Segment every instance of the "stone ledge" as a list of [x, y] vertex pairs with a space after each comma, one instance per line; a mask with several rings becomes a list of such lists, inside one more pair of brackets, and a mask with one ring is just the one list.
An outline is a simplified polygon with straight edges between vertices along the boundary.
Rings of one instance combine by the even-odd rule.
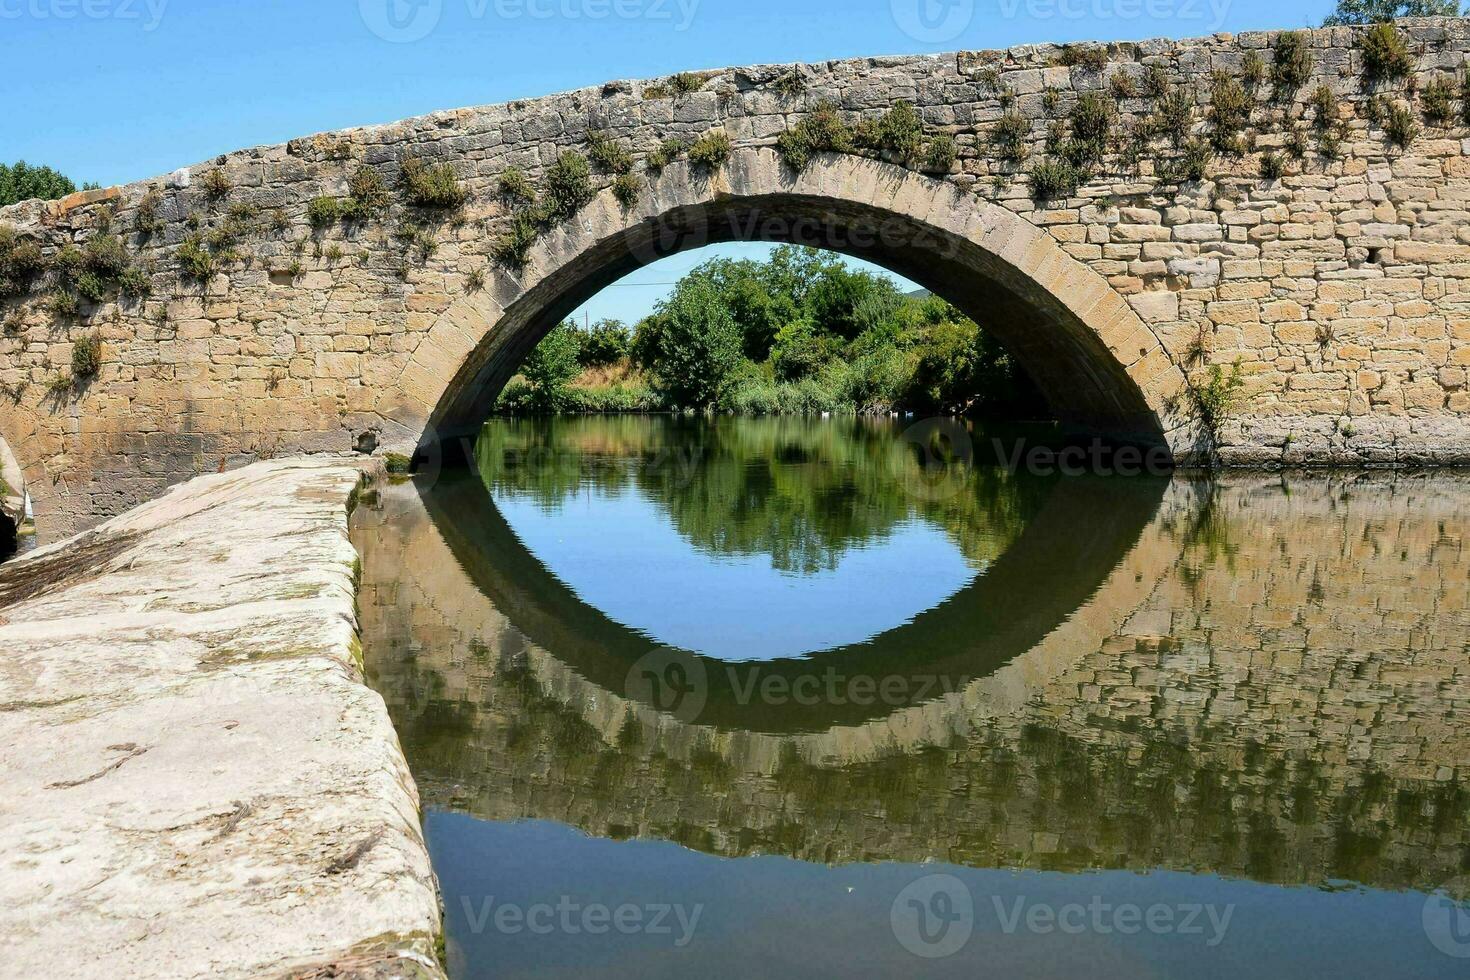
[[346, 515], [361, 472], [345, 459], [262, 462], [231, 473], [199, 478], [82, 536], [31, 554], [0, 571], [0, 936], [10, 973], [23, 976], [105, 977], [444, 976], [434, 951], [440, 936], [439, 901], [420, 827], [417, 794], [381, 698], [362, 683], [355, 611], [356, 555], [347, 539]]

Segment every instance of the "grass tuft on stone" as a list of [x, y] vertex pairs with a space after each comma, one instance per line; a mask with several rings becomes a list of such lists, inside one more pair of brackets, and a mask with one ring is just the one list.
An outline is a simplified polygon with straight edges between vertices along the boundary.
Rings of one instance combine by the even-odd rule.
[[417, 157], [410, 156], [403, 159], [401, 163], [400, 189], [407, 203], [415, 207], [445, 210], [452, 210], [463, 206], [468, 198], [468, 194], [461, 185], [453, 167], [449, 164], [428, 164]]
[[99, 373], [102, 361], [102, 350], [100, 337], [94, 333], [77, 339], [73, 344], [71, 358], [72, 378], [82, 380], [93, 378]]
[[727, 160], [732, 150], [732, 142], [728, 133], [721, 128], [704, 134], [692, 144], [688, 151], [688, 158], [695, 167], [707, 172], [718, 170]]
[[1363, 81], [1371, 87], [1405, 79], [1414, 69], [1414, 59], [1403, 36], [1391, 22], [1376, 23], [1364, 32], [1360, 40], [1359, 47], [1363, 62]]
[[1273, 45], [1273, 60], [1271, 72], [1274, 100], [1281, 101], [1292, 99], [1310, 79], [1314, 63], [1314, 57], [1308, 46], [1306, 37], [1302, 32], [1288, 31], [1278, 35]]
[[544, 224], [553, 224], [572, 217], [592, 200], [595, 194], [591, 181], [590, 165], [586, 157], [574, 151], [564, 151], [548, 169], [545, 176], [541, 212]]

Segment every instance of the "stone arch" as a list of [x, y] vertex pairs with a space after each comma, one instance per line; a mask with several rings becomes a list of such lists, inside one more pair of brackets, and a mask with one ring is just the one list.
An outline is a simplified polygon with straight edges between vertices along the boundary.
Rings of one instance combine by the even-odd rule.
[[1188, 406], [1186, 377], [1157, 335], [1104, 278], [1070, 255], [1052, 235], [1015, 214], [952, 184], [880, 162], [846, 155], [824, 154], [798, 175], [770, 149], [738, 149], [720, 170], [704, 175], [687, 163], [669, 167], [634, 206], [626, 209], [606, 190], [574, 218], [537, 241], [519, 277], [500, 272], [485, 290], [462, 297], [436, 319], [397, 381], [378, 403], [379, 415], [400, 423], [419, 451], [440, 440], [468, 437], [484, 422], [500, 390], [543, 334], [600, 289], [640, 266], [674, 252], [722, 241], [748, 239], [814, 244], [877, 262], [946, 296], [992, 330], [1032, 376], [1061, 421], [1079, 430], [1169, 448], [1179, 462], [1196, 457], [1201, 431]]

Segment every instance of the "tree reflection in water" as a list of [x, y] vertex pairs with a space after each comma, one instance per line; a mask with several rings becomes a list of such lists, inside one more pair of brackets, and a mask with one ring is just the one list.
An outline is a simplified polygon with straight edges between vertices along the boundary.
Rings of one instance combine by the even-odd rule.
[[[996, 472], [974, 474], [975, 492], [932, 501], [903, 495], [888, 460], [896, 450], [887, 431], [784, 423], [678, 428], [628, 418], [537, 433], [501, 433], [482, 446], [481, 465], [498, 493], [527, 493], [551, 508], [575, 489], [636, 486], [664, 504], [681, 534], [713, 552], [765, 553], [790, 568], [816, 568], [916, 511], [950, 529], [972, 560], [1001, 568], [1035, 537], [1054, 564], [1027, 558], [1028, 588], [956, 596], [960, 602], [1006, 602], [1004, 623], [1030, 622], [1003, 642], [944, 623], [929, 637], [918, 618], [908, 659], [971, 678], [955, 695], [846, 713], [824, 706], [801, 715], [712, 700], [708, 715], [684, 722], [630, 696], [623, 685], [628, 659], [643, 649], [566, 596], [543, 594], [547, 574], [505, 534], [485, 535], [488, 498], [454, 480], [429, 491], [406, 485], [384, 490], [384, 512], [360, 511], [353, 536], [364, 556], [363, 614], [369, 675], [388, 700], [427, 805], [494, 820], [553, 819], [609, 839], [660, 838], [721, 856], [778, 854], [823, 864], [938, 860], [977, 868], [1182, 870], [1321, 887], [1340, 882], [1429, 892], [1470, 871], [1470, 794], [1461, 782], [1470, 747], [1466, 529], [1470, 482], [1461, 477], [1231, 478], [1215, 485], [1179, 480], [1121, 491], [1102, 480], [1061, 486]], [[702, 454], [691, 479], [673, 480], [670, 469], [626, 464], [691, 445]], [[1055, 572], [1067, 600], [1060, 613], [1043, 578]], [[1092, 542], [1097, 526], [1122, 522], [1121, 533]], [[876, 663], [851, 650], [847, 663], [871, 669]], [[528, 445], [574, 449], [531, 456]], [[903, 645], [879, 646], [890, 661]]]

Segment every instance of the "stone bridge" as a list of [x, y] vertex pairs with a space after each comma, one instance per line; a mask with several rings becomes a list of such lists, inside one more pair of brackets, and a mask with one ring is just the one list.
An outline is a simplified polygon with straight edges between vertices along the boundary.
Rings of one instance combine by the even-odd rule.
[[155, 180], [0, 210], [0, 432], [22, 466], [42, 539], [53, 540], [120, 512], [188, 476], [290, 451], [421, 452], [474, 431], [525, 353], [560, 318], [617, 277], [664, 254], [724, 239], [756, 239], [821, 245], [877, 261], [947, 296], [994, 332], [1041, 385], [1060, 419], [1080, 428], [1168, 446], [1182, 462], [1213, 454], [1227, 463], [1441, 463], [1470, 461], [1470, 223], [1464, 78], [1470, 23], [1452, 19], [1403, 22], [1389, 34], [1350, 29], [1008, 50], [717, 70], [646, 82], [621, 81], [543, 99], [449, 112], [232, 153]]

